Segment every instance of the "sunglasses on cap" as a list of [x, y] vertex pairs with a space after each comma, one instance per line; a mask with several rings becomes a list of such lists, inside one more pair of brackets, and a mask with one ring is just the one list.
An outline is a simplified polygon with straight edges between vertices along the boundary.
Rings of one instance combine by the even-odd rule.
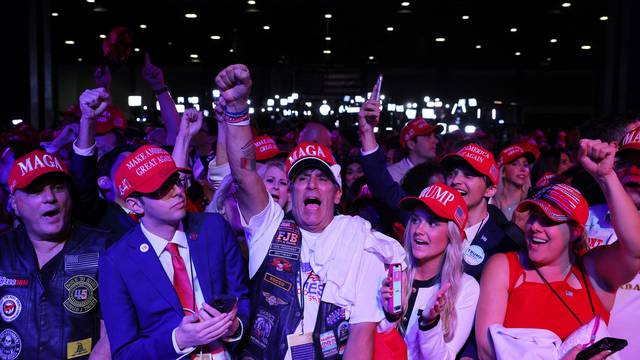
[[182, 189], [186, 189], [188, 180], [187, 177], [182, 177], [179, 173], [175, 173], [169, 177], [158, 189], [151, 193], [144, 195], [154, 199], [161, 199], [166, 197], [171, 194], [172, 195], [175, 193], [171, 192], [175, 189], [175, 185]]

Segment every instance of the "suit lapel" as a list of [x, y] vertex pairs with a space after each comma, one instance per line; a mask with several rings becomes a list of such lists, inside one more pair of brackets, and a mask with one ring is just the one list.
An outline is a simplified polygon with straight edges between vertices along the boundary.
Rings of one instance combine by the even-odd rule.
[[131, 235], [130, 244], [133, 249], [129, 253], [130, 260], [138, 269], [149, 280], [149, 284], [156, 289], [161, 296], [182, 316], [184, 315], [180, 301], [175, 290], [163, 268], [153, 248], [142, 232], [139, 224]]
[[184, 221], [185, 227], [185, 232], [189, 246], [190, 253], [204, 300], [209, 301], [213, 293], [210, 270], [209, 269], [209, 258], [205, 238], [199, 233], [200, 227], [190, 224], [190, 218], [189, 214]]

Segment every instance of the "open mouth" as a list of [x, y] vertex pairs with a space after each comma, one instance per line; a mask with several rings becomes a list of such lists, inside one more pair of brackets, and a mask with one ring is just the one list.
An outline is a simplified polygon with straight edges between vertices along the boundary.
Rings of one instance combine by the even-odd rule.
[[273, 199], [277, 202], [278, 202], [280, 198], [279, 195], [275, 194], [270, 194]]
[[305, 199], [304, 200], [304, 204], [305, 208], [313, 210], [318, 209], [320, 208], [321, 202], [317, 197], [310, 196]]
[[60, 209], [54, 209], [47, 211], [42, 214], [43, 217], [50, 219], [55, 217], [60, 214]]
[[533, 244], [540, 245], [546, 244], [550, 241], [546, 240], [537, 238], [531, 238], [530, 242]]
[[418, 245], [429, 245], [429, 242], [428, 241], [420, 240], [416, 238], [414, 238], [414, 242]]
[[465, 196], [467, 195], [467, 191], [460, 189], [454, 189], [457, 190], [460, 194], [460, 195], [464, 197]]

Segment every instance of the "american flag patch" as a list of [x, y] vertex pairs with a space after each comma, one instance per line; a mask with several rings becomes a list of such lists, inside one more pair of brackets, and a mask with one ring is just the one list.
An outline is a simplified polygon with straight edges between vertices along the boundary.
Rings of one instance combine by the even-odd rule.
[[461, 206], [458, 206], [454, 214], [455, 222], [457, 222], [459, 224], [463, 224], [465, 221], [464, 217], [465, 217], [464, 211]]
[[71, 273], [75, 272], [90, 271], [96, 270], [98, 267], [99, 257], [99, 253], [95, 252], [96, 253], [90, 253], [71, 255], [65, 255], [65, 272]]

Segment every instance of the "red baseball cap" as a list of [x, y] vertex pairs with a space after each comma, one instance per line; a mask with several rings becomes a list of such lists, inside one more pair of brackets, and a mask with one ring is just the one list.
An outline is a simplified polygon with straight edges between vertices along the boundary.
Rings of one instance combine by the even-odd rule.
[[406, 148], [406, 143], [411, 140], [418, 136], [423, 135], [428, 135], [434, 132], [440, 133], [443, 129], [442, 125], [432, 124], [427, 122], [421, 117], [419, 117], [407, 123], [402, 129], [400, 135], [400, 143], [403, 148]]
[[256, 137], [253, 139], [256, 150], [256, 161], [262, 161], [270, 159], [280, 155], [284, 155], [289, 154], [285, 151], [281, 151], [277, 146], [276, 142], [270, 137], [266, 135]]
[[8, 182], [10, 193], [14, 194], [17, 189], [23, 189], [29, 185], [40, 176], [51, 173], [59, 173], [71, 176], [62, 159], [56, 155], [40, 150], [35, 150], [15, 160], [10, 170], [8, 178]]
[[[101, 114], [96, 117], [96, 134], [99, 135], [104, 134], [114, 129], [126, 129], [126, 118], [123, 112], [119, 109], [111, 104], [109, 104]], [[80, 107], [76, 104], [72, 104], [64, 113], [64, 116], [69, 117], [70, 120], [78, 121], [82, 115]]]
[[517, 208], [518, 212], [526, 211], [535, 208], [542, 210], [547, 217], [553, 221], [560, 223], [572, 220], [584, 227], [587, 221], [589, 213], [589, 206], [586, 200], [578, 190], [566, 184], [555, 184], [542, 189], [536, 193], [532, 199], [526, 200], [520, 203]]
[[329, 148], [321, 144], [308, 142], [302, 142], [290, 153], [286, 160], [285, 165], [287, 175], [289, 180], [293, 180], [296, 175], [302, 170], [311, 167], [320, 169], [332, 175], [334, 181], [341, 187], [340, 167], [335, 160]]
[[484, 148], [476, 144], [468, 144], [455, 153], [451, 153], [444, 156], [441, 160], [442, 165], [446, 168], [449, 168], [452, 160], [459, 159], [464, 161], [481, 174], [487, 176], [495, 186], [499, 181], [499, 171], [495, 160], [493, 154]]
[[537, 159], [540, 153], [534, 145], [527, 144], [521, 143], [523, 144], [517, 144], [511, 145], [502, 150], [499, 156], [499, 163], [501, 166], [512, 162], [523, 156], [526, 157], [529, 162], [529, 164], [533, 164]]
[[179, 171], [184, 170], [188, 171], [189, 169], [177, 167], [173, 158], [168, 152], [160, 147], [151, 145], [145, 145], [129, 155], [122, 161], [115, 174], [116, 187], [121, 198], [125, 199], [135, 192], [146, 194], [151, 193], [159, 189], [162, 185], [170, 176]]
[[409, 211], [415, 208], [416, 205], [424, 205], [435, 214], [442, 218], [453, 221], [458, 227], [462, 236], [464, 237], [464, 229], [466, 225], [468, 216], [467, 206], [464, 200], [458, 191], [442, 183], [434, 183], [423, 190], [418, 197], [405, 197], [400, 201], [399, 206], [404, 209]]
[[616, 155], [621, 155], [630, 151], [640, 151], [640, 127], [636, 127], [636, 128], [627, 132], [621, 142], [620, 147]]

